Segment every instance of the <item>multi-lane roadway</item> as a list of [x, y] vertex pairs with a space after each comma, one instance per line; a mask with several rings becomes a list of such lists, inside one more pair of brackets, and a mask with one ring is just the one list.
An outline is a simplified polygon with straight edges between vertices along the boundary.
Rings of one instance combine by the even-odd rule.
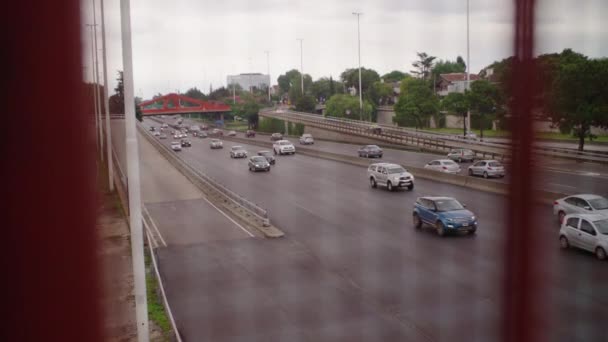
[[[365, 168], [301, 155], [279, 156], [270, 173], [248, 172], [246, 159], [230, 159], [228, 150], [234, 143], [224, 141], [224, 150], [210, 150], [209, 140], [189, 137], [192, 146], [177, 153], [183, 160], [268, 210], [272, 223], [286, 233], [286, 238], [275, 240], [256, 238], [195, 242], [185, 245], [171, 244], [158, 250], [163, 280], [180, 329], [186, 340], [253, 341], [499, 341], [505, 276], [503, 272], [505, 233], [508, 228], [503, 196], [446, 184], [418, 179], [414, 191], [389, 192], [370, 188], [366, 179]], [[608, 295], [604, 289], [608, 276], [608, 268], [588, 253], [559, 249], [556, 219], [551, 216], [551, 206], [538, 205], [529, 209], [537, 214], [536, 233], [546, 236], [545, 244], [538, 246], [536, 267], [546, 288], [536, 296], [546, 304], [538, 313], [545, 315], [538, 327], [549, 334], [552, 341], [600, 341], [608, 339], [601, 317], [608, 315]], [[440, 195], [457, 197], [478, 215], [480, 226], [475, 236], [438, 237], [431, 230], [415, 231], [411, 221], [412, 206], [418, 196]], [[427, 157], [402, 151], [387, 152], [385, 160], [412, 160]], [[352, 149], [349, 145], [317, 142], [315, 148]], [[250, 155], [263, 148], [244, 144]], [[163, 227], [179, 235], [180, 227]], [[159, 126], [156, 122], [145, 120], [144, 125]], [[601, 186], [591, 175], [590, 185]], [[159, 140], [168, 146], [170, 139]], [[172, 225], [168, 217], [163, 224]]]

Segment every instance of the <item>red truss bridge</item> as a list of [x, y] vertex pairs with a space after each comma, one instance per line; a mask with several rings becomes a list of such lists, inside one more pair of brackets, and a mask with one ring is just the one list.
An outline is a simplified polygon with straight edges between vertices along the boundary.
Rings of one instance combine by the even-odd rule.
[[171, 93], [166, 95], [142, 102], [139, 106], [144, 116], [161, 115], [167, 115], [191, 113], [221, 113], [230, 112], [231, 110], [230, 106], [222, 103], [209, 101], [204, 101], [173, 93]]

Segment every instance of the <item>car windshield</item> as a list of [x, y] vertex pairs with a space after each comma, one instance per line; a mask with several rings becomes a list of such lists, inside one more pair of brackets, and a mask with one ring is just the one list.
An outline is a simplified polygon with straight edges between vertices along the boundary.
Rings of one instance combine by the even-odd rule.
[[371, 145], [367, 146], [368, 149], [373, 150], [379, 150], [380, 148], [378, 146], [374, 145]]
[[291, 143], [286, 141], [278, 143], [281, 145], [291, 145]]
[[210, 141], [213, 143], [217, 143], [220, 141], [216, 139], [215, 139]]
[[404, 168], [400, 167], [397, 167], [393, 168], [389, 168], [388, 171], [389, 174], [396, 174], [406, 172]]
[[593, 222], [595, 225], [597, 229], [601, 234], [608, 235], [608, 219], [605, 219]]
[[252, 160], [254, 162], [265, 162], [266, 160], [265, 158], [261, 157], [253, 157]]
[[464, 207], [457, 201], [453, 199], [445, 199], [441, 200], [437, 200], [433, 202], [436, 204], [437, 210], [437, 211], [441, 212], [445, 212], [449, 211], [458, 210], [464, 209]]
[[608, 209], [608, 199], [600, 197], [601, 198], [599, 198], [588, 200], [592, 208], [596, 210], [603, 210]]

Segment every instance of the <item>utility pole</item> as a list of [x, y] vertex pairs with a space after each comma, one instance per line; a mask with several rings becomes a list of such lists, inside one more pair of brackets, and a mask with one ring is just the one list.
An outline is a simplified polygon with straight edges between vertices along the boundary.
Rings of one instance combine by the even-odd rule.
[[129, 209], [129, 215], [131, 235], [132, 258], [134, 278], [134, 295], [135, 301], [138, 342], [149, 342], [148, 313], [145, 274], [141, 204], [139, 157], [134, 101], [134, 91], [131, 35], [130, 0], [121, 0], [120, 4], [121, 12], [121, 31], [122, 39], [124, 100], [125, 108], [127, 166]]
[[101, 150], [100, 145], [100, 138], [99, 134], [100, 134], [99, 128], [100, 122], [97, 103], [98, 99], [97, 98], [97, 92], [95, 88], [96, 80], [95, 73], [96, 75], [95, 68], [95, 62], [94, 53], [95, 55], [94, 39], [93, 24], [85, 24], [90, 28], [91, 34], [91, 58], [92, 80], [92, 85], [94, 105], [95, 125], [96, 138], [96, 142], [97, 148]]
[[361, 77], [362, 79], [361, 73], [362, 75], [361, 66], [361, 54], [360, 33], [360, 15], [364, 14], [363, 13], [357, 12], [353, 12], [352, 14], [357, 16], [358, 38], [358, 49], [359, 71], [359, 94], [360, 110], [359, 112], [360, 120], [363, 120], [363, 112], [362, 93], [362, 86]]
[[296, 39], [300, 41], [301, 49], [301, 65], [300, 69], [301, 75], [301, 92], [303, 96], [304, 94], [304, 82], [303, 63], [303, 40], [302, 38], [298, 38]]
[[93, 20], [94, 42], [94, 47], [95, 51], [94, 55], [95, 61], [95, 69], [96, 87], [95, 89], [97, 97], [97, 109], [99, 121], [98, 130], [99, 130], [100, 146], [100, 158], [102, 162], [104, 159], [103, 148], [104, 150], [104, 142], [102, 125], [101, 108], [101, 92], [99, 78], [98, 48], [97, 45], [97, 30], [96, 17], [96, 5], [95, 0], [93, 0]]
[[[470, 0], [467, 0], [467, 16], [466, 14], [467, 22], [466, 26], [467, 30], [467, 53], [466, 80], [465, 93], [469, 89], [470, 85], [470, 27], [469, 29], [470, 23]], [[467, 111], [467, 130], [471, 132], [471, 118], [470, 107]], [[466, 131], [465, 134], [466, 137]]]
[[267, 56], [267, 73], [269, 78], [268, 91], [268, 98], [269, 104], [271, 101], [271, 94], [270, 90], [271, 84], [270, 71], [269, 56], [270, 52], [269, 51], [265, 51], [265, 52]]
[[101, 5], [101, 26], [102, 34], [103, 64], [104, 86], [104, 97], [105, 119], [106, 137], [107, 147], [106, 145], [107, 153], [108, 172], [109, 178], [109, 187], [110, 191], [114, 191], [113, 176], [113, 164], [112, 153], [111, 132], [110, 117], [109, 108], [108, 86], [107, 67], [106, 39], [105, 28], [104, 3], [104, 0], [101, 0], [100, 7]]

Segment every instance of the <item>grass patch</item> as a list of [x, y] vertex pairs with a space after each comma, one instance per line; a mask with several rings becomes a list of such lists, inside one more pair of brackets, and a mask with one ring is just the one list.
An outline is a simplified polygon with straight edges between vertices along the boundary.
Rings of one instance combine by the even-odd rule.
[[228, 129], [238, 131], [245, 131], [250, 128], [249, 127], [247, 123], [248, 122], [240, 121], [233, 121], [229, 122], [225, 122], [225, 128]]
[[153, 321], [162, 331], [163, 341], [170, 341], [173, 334], [172, 328], [163, 304], [159, 295], [160, 291], [150, 254], [149, 249], [145, 249], [146, 280], [147, 300], [148, 312], [149, 320]]
[[[440, 133], [444, 133], [458, 135], [463, 135], [463, 128], [424, 128], [423, 131], [426, 131]], [[510, 136], [510, 132], [502, 130], [484, 130], [483, 133], [484, 137], [506, 137]], [[474, 129], [470, 130], [479, 137], [481, 135], [480, 130]]]

